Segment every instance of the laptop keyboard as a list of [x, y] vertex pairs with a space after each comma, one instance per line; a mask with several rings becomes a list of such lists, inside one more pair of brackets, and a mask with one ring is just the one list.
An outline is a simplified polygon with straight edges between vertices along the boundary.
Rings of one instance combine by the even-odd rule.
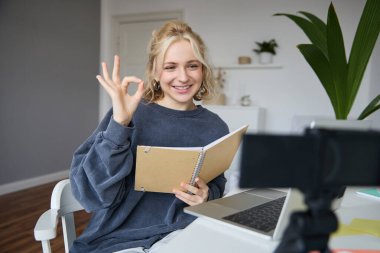
[[260, 231], [269, 232], [275, 228], [279, 218], [285, 199], [284, 197], [274, 200], [268, 202], [245, 210], [222, 218], [242, 225], [247, 226]]

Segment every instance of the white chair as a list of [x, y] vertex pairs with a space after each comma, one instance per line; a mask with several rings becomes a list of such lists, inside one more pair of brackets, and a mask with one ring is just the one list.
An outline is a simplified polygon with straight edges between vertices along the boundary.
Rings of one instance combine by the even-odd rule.
[[51, 200], [50, 209], [44, 212], [39, 218], [34, 229], [34, 236], [36, 241], [41, 241], [43, 253], [52, 253], [50, 242], [53, 239], [57, 237], [57, 227], [60, 217], [62, 222], [62, 229], [64, 240], [65, 252], [68, 253], [71, 246], [76, 237], [74, 217], [73, 213], [84, 209], [72, 194], [71, 190], [70, 179], [65, 179], [56, 183], [51, 196]]
[[34, 236], [36, 241], [41, 241], [43, 253], [52, 253], [51, 249], [50, 240], [56, 238], [57, 234], [57, 227], [59, 219], [61, 217], [62, 224], [62, 228], [64, 239], [65, 252], [69, 253], [69, 249], [76, 237], [76, 233], [73, 212], [84, 209], [72, 194], [69, 178], [56, 183], [52, 193], [50, 209], [43, 213], [39, 218], [34, 229]]

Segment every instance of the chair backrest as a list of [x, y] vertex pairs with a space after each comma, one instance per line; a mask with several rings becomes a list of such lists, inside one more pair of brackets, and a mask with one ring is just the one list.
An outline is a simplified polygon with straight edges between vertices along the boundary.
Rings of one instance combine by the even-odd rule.
[[55, 185], [55, 186], [52, 193], [51, 200], [51, 209], [55, 209], [60, 210], [60, 214], [63, 215], [67, 213], [70, 213], [84, 209], [81, 205], [75, 198], [72, 194], [71, 188], [70, 181], [69, 179], [65, 179], [60, 181]]
[[51, 198], [51, 209], [57, 210], [60, 217], [61, 217], [63, 234], [64, 238], [65, 252], [69, 253], [69, 249], [76, 238], [76, 234], [74, 217], [73, 212], [85, 209], [81, 205], [75, 198], [72, 194], [71, 187], [69, 179], [65, 179], [57, 183], [53, 190]]

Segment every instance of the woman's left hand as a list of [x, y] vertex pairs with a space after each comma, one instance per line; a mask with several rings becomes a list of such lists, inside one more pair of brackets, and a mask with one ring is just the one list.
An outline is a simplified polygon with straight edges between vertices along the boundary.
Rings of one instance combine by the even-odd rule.
[[193, 186], [190, 185], [185, 183], [181, 183], [181, 190], [176, 189], [172, 190], [176, 197], [191, 206], [197, 205], [207, 201], [209, 188], [207, 185], [201, 178], [197, 177], [195, 180], [195, 185]]

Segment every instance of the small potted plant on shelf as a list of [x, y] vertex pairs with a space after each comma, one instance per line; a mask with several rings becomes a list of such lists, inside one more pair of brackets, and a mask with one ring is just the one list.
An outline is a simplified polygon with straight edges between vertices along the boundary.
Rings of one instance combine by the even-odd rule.
[[257, 49], [253, 49], [253, 51], [257, 53], [259, 56], [259, 63], [262, 64], [269, 64], [273, 62], [273, 55], [276, 55], [276, 49], [278, 46], [277, 41], [276, 43], [275, 39], [272, 39], [268, 41], [259, 42], [255, 42], [258, 47]]

